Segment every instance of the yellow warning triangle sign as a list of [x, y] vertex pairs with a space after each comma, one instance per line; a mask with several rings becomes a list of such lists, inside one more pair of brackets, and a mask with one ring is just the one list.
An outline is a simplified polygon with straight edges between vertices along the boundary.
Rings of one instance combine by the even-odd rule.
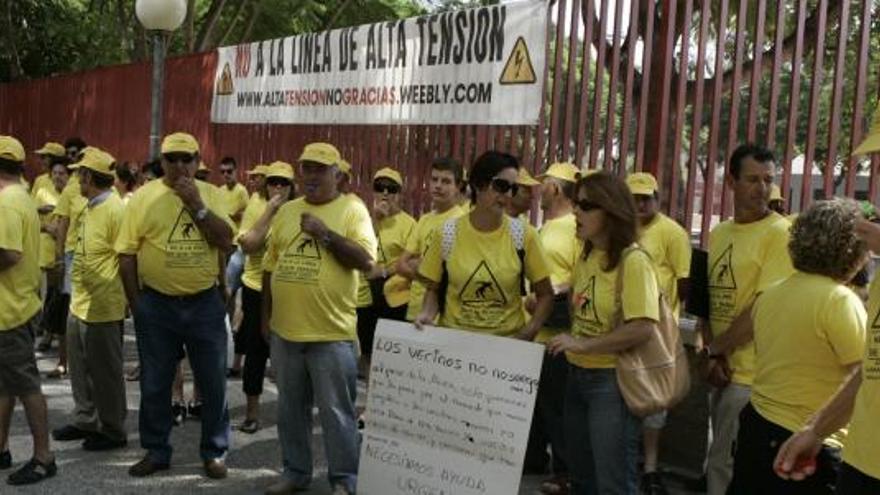
[[221, 76], [217, 84], [216, 93], [218, 95], [230, 95], [234, 93], [234, 88], [232, 79], [231, 70], [228, 61], [224, 66]]
[[459, 295], [462, 302], [466, 304], [490, 304], [494, 303], [503, 305], [507, 305], [507, 299], [503, 290], [494, 275], [489, 268], [485, 261], [481, 261], [461, 290]]
[[733, 271], [733, 267], [732, 252], [733, 246], [731, 243], [715, 261], [711, 268], [709, 275], [709, 287], [725, 289], [736, 289], [737, 287]]
[[536, 82], [536, 76], [529, 53], [527, 45], [523, 37], [519, 37], [516, 41], [505, 66], [501, 74], [499, 82], [504, 85], [511, 84], [532, 84]]

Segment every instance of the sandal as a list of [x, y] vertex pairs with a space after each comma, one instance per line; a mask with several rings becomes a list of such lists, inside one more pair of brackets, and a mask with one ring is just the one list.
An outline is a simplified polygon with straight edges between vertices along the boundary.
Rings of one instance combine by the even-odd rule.
[[61, 365], [57, 365], [55, 369], [47, 373], [46, 377], [50, 379], [59, 379], [63, 378], [67, 376], [67, 368]]
[[251, 434], [256, 433], [260, 428], [259, 421], [251, 419], [247, 419], [239, 426], [238, 430], [244, 433]]
[[33, 484], [54, 476], [57, 472], [57, 467], [54, 459], [48, 463], [41, 462], [36, 459], [32, 459], [18, 470], [10, 475], [7, 479], [8, 485], [26, 485]]

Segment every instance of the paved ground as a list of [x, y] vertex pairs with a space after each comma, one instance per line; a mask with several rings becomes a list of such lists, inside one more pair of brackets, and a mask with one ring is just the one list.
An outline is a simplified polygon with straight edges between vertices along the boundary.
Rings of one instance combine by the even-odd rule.
[[[136, 479], [127, 475], [127, 468], [142, 457], [137, 432], [137, 409], [139, 394], [137, 382], [127, 382], [130, 427], [129, 447], [123, 450], [101, 453], [84, 452], [77, 443], [53, 443], [59, 468], [59, 474], [53, 479], [31, 487], [12, 489], [0, 480], [0, 494], [119, 494], [138, 493], [188, 494], [209, 489], [212, 494], [258, 494], [276, 479], [280, 464], [280, 453], [275, 425], [277, 390], [267, 381], [261, 420], [264, 428], [253, 436], [235, 432], [232, 449], [227, 460], [230, 470], [228, 479], [220, 481], [209, 480], [203, 475], [198, 450], [200, 423], [191, 420], [173, 431], [172, 442], [175, 449], [172, 470], [146, 479]], [[73, 405], [69, 380], [44, 380], [43, 390], [47, 397], [51, 429], [66, 424]], [[30, 438], [23, 412], [20, 408], [15, 411], [10, 440], [10, 448], [17, 465], [31, 455]], [[315, 428], [314, 454], [317, 463], [313, 490], [306, 493], [313, 495], [329, 494], [319, 428]], [[234, 380], [229, 383], [229, 400], [234, 424], [243, 419], [245, 398], [241, 390], [241, 381]], [[523, 479], [520, 495], [537, 494], [541, 477], [529, 476]], [[135, 363], [134, 338], [129, 329], [125, 342], [128, 368]], [[40, 369], [47, 372], [55, 365], [56, 359], [53, 353], [46, 356], [40, 355]], [[690, 493], [673, 488], [672, 494]]]

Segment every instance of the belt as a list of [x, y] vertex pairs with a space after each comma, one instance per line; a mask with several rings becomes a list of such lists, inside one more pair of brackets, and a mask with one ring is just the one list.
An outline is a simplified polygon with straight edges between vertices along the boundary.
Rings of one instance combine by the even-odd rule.
[[144, 285], [143, 287], [143, 291], [152, 293], [164, 298], [179, 301], [189, 301], [199, 299], [211, 294], [219, 288], [216, 284], [202, 291], [193, 294], [179, 295], [172, 295], [166, 294], [151, 287]]

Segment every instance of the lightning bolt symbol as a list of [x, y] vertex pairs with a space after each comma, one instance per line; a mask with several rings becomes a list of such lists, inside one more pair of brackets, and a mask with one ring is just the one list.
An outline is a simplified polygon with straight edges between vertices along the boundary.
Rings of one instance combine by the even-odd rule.
[[520, 72], [522, 65], [523, 60], [523, 56], [521, 51], [517, 50], [515, 53], [515, 56], [514, 63], [516, 67], [516, 71], [517, 77], [520, 73]]

